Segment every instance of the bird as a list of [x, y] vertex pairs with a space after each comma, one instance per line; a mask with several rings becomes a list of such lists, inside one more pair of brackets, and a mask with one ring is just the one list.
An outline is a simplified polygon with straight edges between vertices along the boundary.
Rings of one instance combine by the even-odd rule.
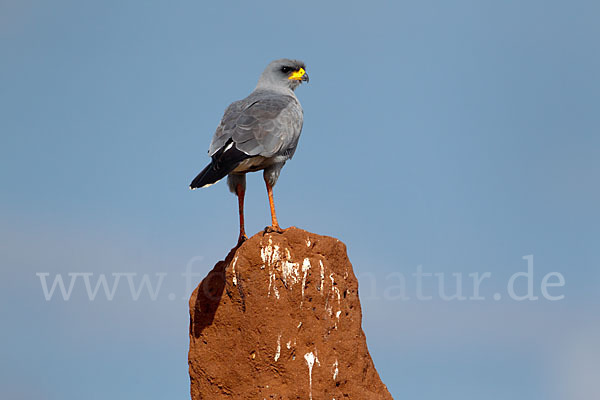
[[299, 60], [283, 58], [270, 62], [259, 77], [256, 87], [246, 98], [231, 103], [226, 109], [213, 137], [208, 151], [211, 161], [191, 182], [190, 189], [204, 188], [215, 184], [226, 176], [229, 190], [238, 197], [239, 229], [238, 245], [247, 239], [244, 224], [244, 199], [246, 188], [246, 173], [262, 170], [268, 196], [271, 215], [271, 225], [265, 228], [265, 232], [283, 232], [279, 225], [274, 207], [273, 189], [286, 162], [294, 156], [303, 126], [303, 109], [295, 93], [300, 84], [309, 81], [305, 63]]

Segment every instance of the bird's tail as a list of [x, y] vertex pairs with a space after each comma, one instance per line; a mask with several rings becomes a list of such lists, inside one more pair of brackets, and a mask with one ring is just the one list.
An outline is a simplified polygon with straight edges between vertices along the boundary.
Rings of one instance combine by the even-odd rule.
[[212, 162], [204, 168], [193, 180], [190, 185], [190, 189], [194, 190], [192, 189], [207, 187], [218, 182], [232, 171], [237, 166], [235, 165], [231, 168], [219, 168], [218, 163]]
[[216, 183], [230, 173], [244, 160], [250, 157], [249, 155], [237, 149], [231, 139], [225, 144], [225, 145], [214, 154], [213, 153], [211, 163], [204, 168], [194, 179], [190, 185], [190, 189], [206, 187]]

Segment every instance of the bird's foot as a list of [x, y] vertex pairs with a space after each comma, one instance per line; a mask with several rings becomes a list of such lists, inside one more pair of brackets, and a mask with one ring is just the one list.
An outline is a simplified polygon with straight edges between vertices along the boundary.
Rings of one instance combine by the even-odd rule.
[[267, 226], [264, 231], [265, 234], [270, 233], [283, 233], [285, 230], [281, 228], [277, 225], [273, 225], [275, 226]]
[[240, 234], [238, 238], [237, 246], [240, 246], [244, 241], [248, 240], [248, 239], [247, 235], [243, 232], [240, 232]]

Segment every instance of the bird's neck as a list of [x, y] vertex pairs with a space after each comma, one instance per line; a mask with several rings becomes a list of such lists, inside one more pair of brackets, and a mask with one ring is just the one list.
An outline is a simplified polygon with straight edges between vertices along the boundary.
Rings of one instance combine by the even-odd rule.
[[295, 93], [290, 87], [273, 84], [272, 82], [268, 81], [264, 81], [260, 79], [254, 91], [264, 91], [275, 92], [281, 94], [293, 96], [295, 97]]

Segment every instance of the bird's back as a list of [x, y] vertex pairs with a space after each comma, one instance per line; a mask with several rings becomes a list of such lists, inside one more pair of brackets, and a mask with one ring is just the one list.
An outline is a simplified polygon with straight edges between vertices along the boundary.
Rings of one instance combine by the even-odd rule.
[[228, 143], [231, 139], [236, 148], [250, 156], [275, 157], [286, 153], [291, 156], [300, 136], [303, 122], [303, 109], [293, 92], [288, 93], [266, 90], [256, 90], [244, 99], [234, 102], [227, 108], [219, 125], [213, 137], [209, 150], [211, 156]]

